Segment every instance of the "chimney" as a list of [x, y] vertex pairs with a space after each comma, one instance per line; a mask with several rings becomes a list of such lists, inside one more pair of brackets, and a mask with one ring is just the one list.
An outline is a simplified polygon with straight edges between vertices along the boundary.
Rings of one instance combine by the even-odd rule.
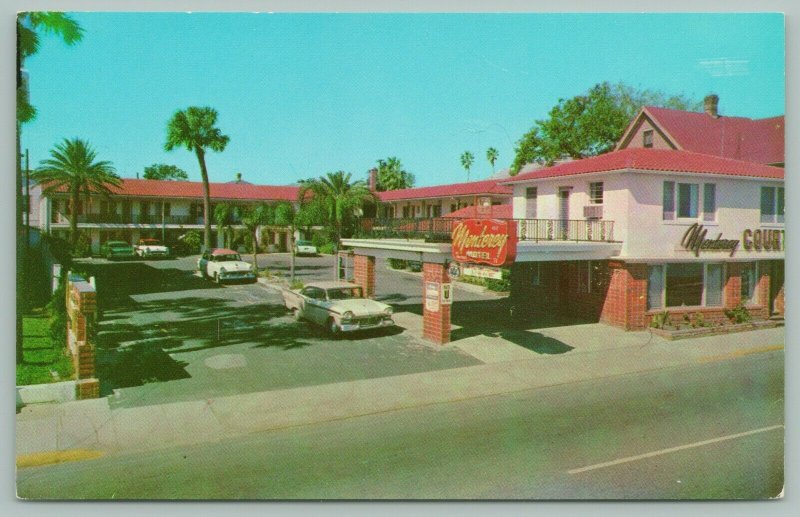
[[368, 183], [369, 189], [370, 191], [375, 192], [377, 188], [377, 175], [378, 171], [377, 168], [373, 168], [369, 170], [369, 179]]
[[718, 105], [719, 97], [715, 94], [709, 94], [704, 99], [704, 110], [706, 114], [713, 118], [719, 118], [718, 109]]

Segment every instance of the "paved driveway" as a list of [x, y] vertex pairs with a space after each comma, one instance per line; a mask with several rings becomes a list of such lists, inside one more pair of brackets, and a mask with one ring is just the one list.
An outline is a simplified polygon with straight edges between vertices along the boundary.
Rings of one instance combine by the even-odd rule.
[[[174, 260], [107, 264], [100, 260], [85, 264], [97, 277], [103, 314], [98, 333], [98, 372], [102, 395], [112, 395], [112, 405], [136, 406], [183, 400], [202, 400], [227, 395], [414, 373], [481, 364], [478, 360], [455, 347], [442, 348], [422, 342], [400, 328], [388, 329], [332, 340], [315, 327], [293, 321], [284, 308], [278, 293], [257, 284], [247, 284], [219, 286], [193, 275], [194, 258]], [[310, 277], [324, 277], [325, 257], [308, 259], [305, 270], [298, 268]], [[418, 279], [412, 283], [421, 289]]]

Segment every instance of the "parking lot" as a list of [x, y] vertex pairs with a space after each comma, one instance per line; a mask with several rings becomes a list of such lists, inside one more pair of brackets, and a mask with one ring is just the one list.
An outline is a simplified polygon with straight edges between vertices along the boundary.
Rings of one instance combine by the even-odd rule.
[[[457, 348], [431, 345], [415, 337], [400, 326], [331, 339], [321, 329], [294, 321], [285, 309], [278, 291], [256, 284], [218, 285], [195, 274], [196, 256], [171, 260], [115, 262], [94, 259], [81, 265], [96, 276], [102, 315], [98, 330], [98, 370], [102, 395], [111, 395], [112, 406], [136, 406], [183, 400], [199, 400], [240, 393], [281, 389], [470, 366], [482, 362]], [[421, 311], [421, 283], [417, 275], [390, 271], [382, 265], [379, 269], [378, 297], [394, 305], [399, 315], [405, 311]], [[296, 267], [296, 277], [306, 282], [316, 279], [329, 280], [333, 275], [333, 257], [298, 257]], [[288, 269], [288, 254], [259, 256], [259, 265], [279, 274]], [[479, 299], [487, 295], [465, 292], [464, 296]]]

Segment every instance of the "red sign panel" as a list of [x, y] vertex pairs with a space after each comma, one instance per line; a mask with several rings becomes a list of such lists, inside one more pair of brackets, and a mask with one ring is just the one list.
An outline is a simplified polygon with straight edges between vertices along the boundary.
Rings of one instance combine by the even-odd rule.
[[517, 238], [515, 221], [491, 219], [467, 219], [458, 222], [452, 229], [452, 252], [454, 260], [461, 262], [480, 263], [498, 266], [509, 264], [514, 262], [516, 252]]

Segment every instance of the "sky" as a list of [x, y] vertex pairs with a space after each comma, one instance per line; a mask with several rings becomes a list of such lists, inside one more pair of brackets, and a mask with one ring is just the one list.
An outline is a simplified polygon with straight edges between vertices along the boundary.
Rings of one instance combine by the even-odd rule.
[[260, 184], [287, 184], [342, 169], [357, 179], [364, 179], [377, 160], [396, 155], [420, 186], [467, 181], [459, 157], [467, 149], [476, 156], [470, 180], [485, 179], [493, 173], [485, 152], [491, 146], [499, 150], [498, 170], [513, 162], [515, 143], [560, 100], [586, 92], [594, 84], [605, 81], [684, 95], [699, 101], [710, 92], [718, 94], [721, 115], [761, 118], [785, 113], [784, 22], [781, 14], [271, 14], [220, 13], [72, 13], [86, 32], [80, 44], [68, 46], [54, 36], [44, 36], [39, 52], [27, 60], [32, 102], [39, 112], [36, 120], [22, 127], [22, 149], [29, 149], [32, 168], [45, 158], [54, 144], [76, 136], [89, 141], [101, 159], [111, 161], [121, 177], [134, 177], [153, 163], [175, 164], [185, 170], [193, 181], [201, 179], [195, 155], [184, 149], [164, 151], [167, 122], [176, 111], [191, 106], [211, 106], [219, 112], [218, 126], [231, 140], [224, 152], [206, 154], [210, 181], [231, 181], [239, 171], [245, 180]]

